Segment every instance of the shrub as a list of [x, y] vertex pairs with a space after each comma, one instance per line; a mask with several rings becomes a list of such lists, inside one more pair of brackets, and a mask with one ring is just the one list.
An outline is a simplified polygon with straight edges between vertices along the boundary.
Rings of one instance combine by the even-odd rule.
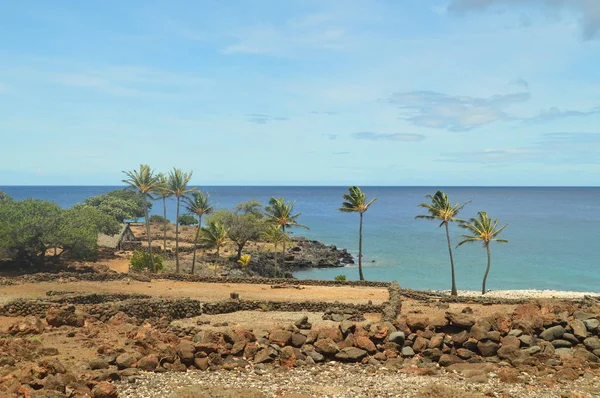
[[158, 223], [162, 224], [166, 222], [168, 222], [169, 221], [162, 216], [158, 215], [151, 215], [149, 219], [150, 223]]
[[194, 225], [195, 225], [199, 222], [198, 221], [194, 216], [185, 214], [187, 215], [183, 215], [179, 216], [178, 221], [179, 225], [189, 226]]
[[335, 276], [334, 280], [337, 281], [346, 281], [346, 276], [345, 274], [341, 274], [336, 276]]
[[[131, 268], [138, 271], [142, 271], [151, 270], [150, 255], [147, 251], [143, 250], [135, 250], [130, 261]], [[157, 271], [163, 270], [163, 258], [158, 255], [153, 255], [154, 263]]]

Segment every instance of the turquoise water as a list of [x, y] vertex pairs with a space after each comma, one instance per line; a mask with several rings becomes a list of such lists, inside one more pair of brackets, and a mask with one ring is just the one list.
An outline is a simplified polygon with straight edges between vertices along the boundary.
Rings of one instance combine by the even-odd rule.
[[[488, 289], [551, 289], [600, 292], [600, 262], [597, 257], [600, 246], [600, 188], [449, 187], [444, 189], [453, 201], [472, 201], [461, 213], [462, 218], [474, 217], [477, 211], [487, 211], [491, 216], [509, 224], [502, 236], [511, 242], [507, 244], [492, 244], [492, 267], [488, 280]], [[372, 280], [396, 280], [404, 287], [420, 289], [439, 289], [446, 290], [450, 288], [450, 270], [444, 230], [437, 228], [437, 222], [413, 219], [423, 211], [417, 207], [427, 193], [433, 194], [437, 188], [419, 187], [364, 187], [368, 197], [378, 197], [377, 201], [364, 216], [364, 257], [366, 278]], [[300, 229], [292, 232], [345, 248], [356, 254], [358, 238], [358, 215], [337, 212], [346, 187], [205, 187], [218, 207], [229, 208], [244, 200], [255, 199], [266, 203], [271, 195], [297, 201], [296, 209], [303, 214], [298, 221], [312, 228], [308, 231]], [[15, 199], [31, 197], [54, 201], [64, 207], [68, 207], [86, 198], [118, 187], [11, 187], [0, 187]], [[477, 243], [454, 250], [458, 289], [479, 290], [486, 263], [485, 250]], [[358, 279], [358, 267], [352, 266], [341, 269], [318, 269], [296, 273], [297, 278], [315, 278], [330, 279], [339, 274], [346, 274], [349, 279]], [[461, 231], [453, 225], [450, 232], [455, 246]], [[174, 201], [169, 201], [168, 216], [174, 220], [175, 206]], [[162, 214], [161, 204], [157, 202], [152, 213]]]

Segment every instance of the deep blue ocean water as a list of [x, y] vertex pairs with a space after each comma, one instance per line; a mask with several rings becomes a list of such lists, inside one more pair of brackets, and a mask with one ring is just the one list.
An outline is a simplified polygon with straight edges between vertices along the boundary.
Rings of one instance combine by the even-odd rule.
[[[488, 281], [488, 289], [549, 289], [600, 292], [600, 228], [600, 188], [449, 187], [443, 189], [453, 202], [473, 201], [461, 213], [462, 218], [474, 217], [478, 211], [487, 211], [491, 216], [509, 224], [502, 236], [511, 242], [507, 244], [492, 244], [492, 266]], [[416, 205], [425, 200], [425, 195], [434, 193], [437, 188], [423, 187], [364, 187], [367, 196], [379, 198], [364, 216], [364, 257], [366, 278], [372, 280], [396, 280], [404, 287], [420, 289], [435, 289], [448, 290], [450, 286], [450, 270], [444, 230], [434, 221], [414, 220], [415, 216], [424, 212]], [[348, 189], [344, 187], [220, 187], [201, 187], [210, 193], [218, 208], [233, 208], [237, 203], [250, 199], [256, 199], [266, 204], [272, 195], [296, 201], [296, 210], [302, 214], [298, 221], [310, 227], [309, 231], [298, 229], [291, 232], [349, 249], [356, 256], [358, 240], [358, 214], [348, 214], [335, 211], [341, 204], [341, 197]], [[89, 196], [98, 195], [118, 187], [96, 186], [85, 187], [33, 186], [6, 186], [0, 188], [15, 199], [34, 198], [54, 201], [64, 207], [69, 207]], [[454, 250], [458, 289], [479, 290], [486, 263], [485, 250], [478, 244], [468, 244]], [[356, 266], [342, 269], [318, 269], [297, 273], [296, 277], [330, 279], [339, 274], [346, 274], [349, 279], [358, 279], [358, 270]], [[457, 244], [461, 230], [451, 225], [453, 245]], [[173, 221], [175, 212], [175, 201], [168, 202], [168, 215]], [[152, 213], [162, 214], [162, 204], [156, 201]]]

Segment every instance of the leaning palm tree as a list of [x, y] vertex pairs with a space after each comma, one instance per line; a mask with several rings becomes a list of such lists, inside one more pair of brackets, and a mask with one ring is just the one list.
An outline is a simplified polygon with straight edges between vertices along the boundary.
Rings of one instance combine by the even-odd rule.
[[151, 193], [155, 192], [159, 184], [158, 176], [154, 174], [154, 172], [149, 165], [141, 164], [139, 170], [123, 171], [123, 172], [128, 178], [121, 181], [128, 185], [128, 187], [137, 191], [143, 197], [143, 207], [148, 245], [148, 249], [152, 272], [156, 272], [152, 250], [152, 243], [148, 213], [148, 205], [147, 200], [152, 198]]
[[[265, 215], [269, 224], [278, 225], [284, 234], [286, 228], [296, 227], [309, 228], [297, 222], [297, 219], [302, 213], [293, 214], [295, 203], [295, 201], [291, 202], [285, 202], [284, 198], [276, 198], [272, 197], [269, 201], [269, 206], [265, 207]], [[282, 267], [285, 263], [286, 243], [285, 238], [282, 242]], [[275, 270], [275, 277], [278, 273], [277, 264]]]
[[177, 197], [176, 216], [176, 247], [175, 251], [176, 265], [176, 273], [179, 273], [180, 269], [179, 258], [179, 223], [180, 203], [182, 198], [186, 195], [196, 190], [196, 188], [188, 189], [187, 185], [192, 177], [193, 172], [186, 173], [181, 171], [181, 169], [173, 168], [173, 170], [169, 172], [168, 180], [169, 180], [168, 186], [172, 196]]
[[508, 243], [508, 240], [504, 239], [499, 239], [498, 236], [504, 229], [508, 225], [506, 224], [498, 228], [499, 220], [495, 220], [489, 217], [486, 212], [478, 212], [478, 218], [472, 218], [468, 221], [464, 221], [459, 224], [461, 228], [467, 229], [472, 235], [462, 235], [463, 240], [456, 246], [458, 247], [468, 242], [482, 242], [487, 252], [487, 265], [482, 286], [482, 295], [486, 294], [486, 281], [490, 270], [491, 262], [490, 244], [493, 240], [499, 243]]
[[453, 205], [449, 200], [447, 195], [443, 192], [439, 190], [433, 195], [426, 195], [427, 198], [431, 200], [431, 203], [422, 203], [417, 206], [427, 209], [429, 213], [428, 215], [420, 215], [414, 218], [419, 219], [436, 220], [441, 222], [438, 227], [445, 226], [446, 236], [450, 260], [452, 284], [451, 295], [457, 296], [457, 291], [453, 255], [449, 231], [449, 222], [462, 222], [458, 219], [456, 217], [459, 213], [469, 202], [462, 204], [457, 203]]
[[166, 175], [159, 173], [157, 177], [158, 177], [158, 184], [154, 191], [157, 197], [162, 198], [163, 208], [163, 257], [166, 258], [166, 252], [167, 230], [167, 226], [168, 222], [167, 215], [166, 199], [172, 196], [171, 192], [169, 188], [169, 181]]
[[[217, 221], [209, 220], [207, 227], [201, 229], [199, 240], [204, 248], [216, 249], [217, 261], [219, 261], [220, 248], [224, 245], [227, 238], [227, 234], [228, 230], [224, 225]], [[217, 271], [217, 266], [215, 263], [215, 275]]]
[[213, 213], [214, 209], [213, 205], [209, 201], [209, 194], [208, 192], [204, 194], [199, 190], [192, 192], [191, 197], [187, 197], [184, 199], [186, 203], [186, 209], [192, 214], [198, 216], [198, 225], [194, 241], [194, 248], [192, 266], [191, 273], [194, 274], [195, 268], [197, 245], [200, 232], [202, 225], [202, 216], [206, 214], [207, 215]]
[[338, 211], [347, 212], [357, 212], [360, 214], [359, 233], [359, 252], [358, 256], [359, 274], [360, 281], [365, 280], [364, 277], [362, 267], [362, 241], [363, 219], [363, 215], [368, 209], [372, 203], [376, 201], [377, 198], [373, 198], [368, 203], [366, 200], [366, 196], [359, 187], [355, 186], [348, 187], [349, 193], [343, 195], [344, 201]]

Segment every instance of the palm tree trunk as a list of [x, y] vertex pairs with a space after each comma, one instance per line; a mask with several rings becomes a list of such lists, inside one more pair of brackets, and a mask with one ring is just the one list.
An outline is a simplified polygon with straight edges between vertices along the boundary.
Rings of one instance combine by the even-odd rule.
[[[286, 244], [286, 240], [284, 239], [282, 243], [282, 248], [281, 267], [279, 268], [283, 269], [284, 267], [285, 262]], [[279, 271], [276, 265], [275, 272], [275, 277], [278, 277]], [[285, 226], [282, 227], [282, 231], [285, 235]]]
[[146, 200], [146, 196], [143, 197], [144, 201], [144, 212], [146, 228], [147, 237], [148, 245], [148, 249], [150, 260], [150, 262], [152, 273], [156, 273], [156, 270], [153, 257], [152, 248], [152, 241], [151, 237], [149, 221], [147, 204]]
[[179, 246], [179, 220], [180, 202], [180, 198], [181, 197], [177, 196], [177, 200], [176, 219], [176, 248], [175, 252], [176, 260], [176, 272], [178, 275], [180, 271], [179, 256], [179, 250], [178, 252]]
[[487, 266], [485, 274], [483, 279], [482, 290], [482, 294], [483, 296], [486, 292], [486, 283], [488, 275], [490, 270], [491, 262], [491, 255], [489, 246], [489, 242], [486, 246], [487, 256]]
[[167, 225], [167, 218], [166, 203], [166, 199], [167, 198], [163, 197], [163, 215], [164, 213], [163, 219], [164, 217], [163, 224], [163, 257], [166, 258], [166, 245]]
[[452, 286], [451, 295], [453, 296], [457, 296], [457, 290], [455, 276], [455, 270], [454, 266], [453, 255], [450, 238], [449, 232], [449, 228], [448, 223], [445, 223], [447, 242], [450, 259], [451, 265], [451, 270]]
[[362, 267], [362, 240], [363, 220], [363, 213], [360, 213], [360, 217], [359, 236], [359, 253], [358, 257], [359, 263], [359, 278], [361, 281], [365, 280], [364, 277]]
[[197, 248], [197, 243], [199, 236], [199, 235], [201, 228], [201, 222], [202, 214], [198, 215], [198, 225], [195, 237], [194, 244], [193, 258], [192, 265], [191, 274], [193, 275], [195, 271], [196, 256]]
[[221, 246], [217, 245], [216, 253], [217, 257], [216, 261], [214, 265], [214, 272], [216, 277], [217, 275], [217, 271], [219, 264], [218, 266], [220, 255], [219, 257], [220, 247]]

